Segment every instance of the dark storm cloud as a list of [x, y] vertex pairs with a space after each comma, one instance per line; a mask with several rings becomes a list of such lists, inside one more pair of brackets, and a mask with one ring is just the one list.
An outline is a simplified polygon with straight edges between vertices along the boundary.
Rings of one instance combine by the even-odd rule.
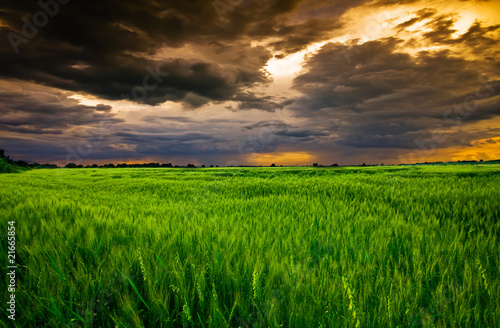
[[292, 128], [292, 126], [285, 123], [285, 122], [278, 120], [274, 120], [272, 121], [264, 121], [256, 123], [251, 125], [245, 126], [246, 129], [251, 130], [261, 128], [268, 128], [266, 127], [272, 128], [277, 130], [280, 129], [285, 129]]
[[[430, 8], [425, 8], [415, 12], [415, 17], [396, 26], [394, 29], [401, 32], [419, 22], [425, 21], [423, 27], [431, 30], [423, 34], [422, 40], [411, 39], [407, 42], [408, 46], [412, 47], [412, 44], [425, 42], [434, 45], [447, 45], [464, 46], [476, 54], [488, 52], [489, 48], [494, 48], [498, 43], [497, 38], [492, 36], [491, 32], [495, 32], [500, 29], [500, 25], [483, 26], [484, 23], [477, 20], [470, 26], [467, 32], [457, 37], [452, 36], [458, 31], [453, 27], [459, 17], [455, 14], [451, 13], [437, 14], [437, 10]], [[484, 58], [491, 61], [494, 58]]]
[[147, 116], [142, 119], [142, 121], [149, 123], [154, 123], [160, 121], [168, 121], [180, 123], [190, 123], [194, 122], [193, 120], [187, 117], [173, 116]]
[[311, 140], [315, 138], [315, 137], [328, 136], [328, 133], [311, 130], [303, 129], [291, 129], [289, 130], [285, 130], [274, 132], [278, 136], [283, 136], [292, 138], [296, 138], [304, 140]]
[[14, 85], [9, 85], [5, 83], [0, 83], [0, 130], [7, 131], [38, 134], [61, 134], [63, 130], [73, 126], [89, 126], [98, 124], [104, 121], [111, 123], [120, 123], [122, 120], [114, 118], [114, 114], [110, 113], [111, 106], [100, 104], [93, 106], [88, 106], [80, 104], [76, 99], [68, 98], [68, 94], [50, 88], [33, 85], [24, 85], [22, 89], [20, 84]]
[[303, 49], [312, 43], [332, 38], [335, 34], [336, 30], [341, 27], [340, 18], [344, 13], [350, 9], [362, 5], [368, 1], [362, 0], [340, 1], [318, 0], [282, 0], [265, 2], [248, 0], [244, 2], [243, 10], [236, 14], [237, 19], [243, 19], [243, 21], [248, 21], [249, 17], [243, 17], [241, 14], [246, 12], [254, 17], [248, 24], [248, 36], [253, 39], [272, 38], [280, 39], [269, 44], [275, 51], [280, 51], [285, 55], [297, 52]]
[[[464, 42], [469, 48], [473, 49], [475, 54], [481, 53], [481, 48], [490, 48], [497, 49], [497, 54], [499, 53], [497, 48], [498, 44], [498, 40], [485, 34], [490, 32], [499, 31], [500, 29], [500, 25], [488, 26], [483, 26], [481, 22], [476, 21], [468, 30], [468, 31], [459, 38], [456, 42]], [[492, 58], [484, 58], [488, 60], [492, 60]]]
[[214, 139], [210, 134], [202, 133], [189, 132], [176, 134], [168, 133], [153, 133], [131, 132], [126, 132], [117, 132], [114, 136], [120, 137], [122, 141], [125, 141], [130, 143], [143, 142], [147, 142], [168, 141], [185, 142], [189, 142], [199, 140], [206, 140], [206, 141]]
[[277, 110], [283, 109], [284, 106], [273, 101], [272, 102], [273, 97], [269, 96], [263, 96], [259, 97], [251, 93], [247, 93], [235, 99], [241, 102], [237, 109], [244, 110], [253, 109], [257, 109], [266, 111], [273, 112]]
[[434, 19], [430, 22], [425, 25], [433, 30], [424, 34], [424, 36], [434, 43], [440, 43], [451, 39], [452, 34], [458, 30], [452, 29], [457, 19], [450, 15], [441, 15]]
[[[92, 1], [78, 2], [74, 1], [61, 7], [58, 14], [26, 45], [22, 44], [18, 54], [14, 53], [4, 33], [0, 50], [1, 75], [48, 84], [66, 90], [86, 93], [113, 100], [125, 98], [154, 105], [168, 100], [182, 101], [189, 92], [211, 100], [229, 100], [239, 89], [258, 82], [264, 82], [265, 78], [258, 68], [247, 70], [236, 67], [227, 68], [201, 60], [184, 60], [180, 58], [172, 58], [162, 62], [155, 62], [147, 58], [155, 53], [162, 46], [177, 47], [189, 42], [198, 42], [196, 38], [205, 38], [214, 32], [213, 40], [233, 38], [228, 28], [222, 26], [210, 1], [179, 2], [171, 1], [160, 5], [152, 1]], [[4, 12], [2, 19], [10, 29], [4, 32], [17, 32], [22, 25], [21, 17], [28, 17], [41, 9], [32, 1], [31, 5], [11, 3], [8, 12]], [[195, 103], [189, 97], [186, 101], [191, 106], [197, 107], [207, 102]], [[147, 89], [144, 82], [147, 75], [152, 76], [145, 82], [152, 87]]]
[[[417, 140], [427, 137], [432, 130], [452, 127], [457, 121], [443, 119], [447, 111], [451, 111], [448, 116], [459, 119], [460, 126], [500, 116], [499, 81], [487, 81], [488, 73], [495, 70], [495, 63], [463, 58], [448, 50], [430, 52], [422, 51], [413, 55], [398, 51], [404, 41], [394, 38], [387, 38], [369, 42], [359, 45], [327, 44], [315, 55], [310, 58], [303, 73], [294, 80], [294, 87], [305, 95], [291, 106], [299, 116], [306, 117], [320, 128], [325, 129], [337, 134], [335, 141], [337, 145], [364, 148], [398, 148], [405, 149], [418, 148]], [[470, 133], [449, 131], [445, 141], [439, 143], [439, 148], [468, 143], [477, 135]], [[440, 40], [447, 40], [448, 32], [432, 36]], [[464, 106], [477, 107], [462, 116]], [[346, 53], [349, 57], [350, 63], [346, 63]], [[467, 36], [462, 36], [464, 43]]]
[[[337, 20], [344, 11], [360, 3], [344, 1], [335, 4], [336, 16], [330, 19], [320, 19], [298, 15], [296, 11], [318, 14], [313, 11], [329, 2], [300, 0], [284, 1], [247, 0], [220, 16], [212, 1], [147, 1], [131, 0], [125, 1], [107, 0], [103, 1], [72, 1], [67, 4], [47, 9], [56, 13], [31, 37], [22, 36], [28, 29], [25, 25], [40, 17], [41, 8], [36, 1], [4, 3], [0, 16], [2, 24], [0, 50], [0, 76], [41, 83], [66, 90], [85, 93], [112, 100], [127, 98], [133, 101], [153, 105], [169, 100], [184, 103], [187, 108], [197, 108], [211, 101], [235, 100], [244, 102], [247, 96], [244, 90], [256, 84], [270, 82], [261, 69], [271, 56], [263, 47], [255, 62], [255, 49], [250, 47], [250, 41], [278, 37], [282, 40], [271, 44], [286, 53], [295, 52], [314, 42], [327, 38], [338, 25]], [[175, 56], [154, 61], [152, 56], [162, 47], [174, 49], [187, 45], [213, 45], [212, 52], [223, 52], [226, 47], [238, 47], [240, 53], [234, 56], [233, 60], [218, 62], [204, 59], [205, 55], [201, 52], [198, 59], [179, 58]], [[274, 104], [264, 101], [252, 101], [249, 105], [242, 104], [241, 109], [254, 108], [272, 110]], [[16, 55], [9, 39], [20, 49]], [[13, 33], [24, 38], [22, 42], [14, 38]], [[244, 53], [251, 53], [253, 58], [245, 58]], [[48, 0], [42, 3], [58, 4]]]
[[326, 19], [311, 19], [303, 23], [297, 25], [277, 27], [278, 31], [277, 33], [281, 40], [269, 44], [276, 50], [288, 54], [297, 52], [303, 49], [313, 42], [318, 42], [325, 39], [333, 31], [343, 26], [340, 23]]
[[414, 25], [416, 23], [429, 18], [435, 15], [437, 11], [433, 8], [425, 8], [415, 12], [416, 16], [416, 17], [413, 18], [400, 24], [395, 27], [397, 29], [402, 30], [409, 27]]
[[[142, 59], [135, 59], [130, 56], [122, 55], [118, 58], [114, 58], [111, 63], [89, 63], [89, 67], [82, 69], [72, 67], [72, 63], [64, 60], [54, 63], [48, 54], [47, 57], [39, 56], [36, 61], [43, 64], [39, 67], [27, 68], [20, 66], [3, 69], [4, 73], [23, 79], [32, 80], [66, 90], [91, 94], [106, 99], [114, 100], [129, 99], [133, 101], [154, 105], [167, 101], [185, 101], [196, 108], [210, 100], [219, 101], [231, 100], [244, 87], [248, 87], [255, 83], [263, 83], [267, 81], [261, 72], [243, 70], [236, 68], [224, 68], [219, 65], [180, 59], [160, 63], [152, 63]], [[189, 92], [207, 100], [196, 104], [193, 99], [188, 96]], [[8, 65], [6, 58], [3, 65]]]
[[476, 20], [469, 28], [467, 32], [457, 37], [452, 36], [458, 31], [453, 28], [457, 20], [457, 16], [451, 13], [436, 15], [436, 11], [432, 9], [427, 8], [416, 12], [416, 17], [398, 25], [394, 28], [400, 31], [418, 22], [431, 19], [424, 24], [424, 28], [431, 29], [423, 35], [427, 42], [430, 42], [435, 45], [443, 44], [452, 45], [463, 45], [474, 49], [478, 51], [483, 51], [490, 47], [498, 44], [498, 40], [488, 33], [500, 30], [500, 25], [483, 26], [481, 22]]
[[25, 127], [26, 123], [24, 122], [13, 122], [15, 123], [7, 121], [3, 123], [0, 123], [0, 131], [17, 132], [17, 133], [28, 134], [53, 134], [60, 135], [64, 133], [64, 130], [58, 129], [43, 129], [39, 128]]
[[267, 131], [275, 136], [280, 136], [294, 138], [302, 138], [307, 139], [312, 137], [327, 136], [327, 133], [318, 131], [314, 129], [306, 129], [295, 126], [290, 125], [282, 121], [278, 120], [273, 120], [269, 121], [264, 121], [256, 123], [251, 125], [245, 126], [245, 129], [250, 130], [262, 130]]
[[146, 156], [160, 156], [168, 158], [186, 155], [201, 155], [202, 156], [207, 155], [218, 156], [232, 153], [234, 156], [234, 150], [228, 148], [223, 146], [229, 141], [223, 136], [216, 136], [210, 133], [202, 132], [181, 132], [175, 133], [139, 131], [127, 131], [124, 130], [115, 132], [112, 138], [115, 144], [120, 144], [133, 145], [133, 150], [121, 150], [114, 147], [109, 147], [109, 149], [102, 149], [103, 152], [113, 153], [113, 157], [132, 158], [140, 158]]

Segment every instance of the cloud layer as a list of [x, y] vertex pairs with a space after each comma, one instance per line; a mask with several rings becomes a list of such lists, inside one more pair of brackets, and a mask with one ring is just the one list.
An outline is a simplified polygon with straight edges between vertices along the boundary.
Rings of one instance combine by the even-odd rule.
[[[454, 150], [487, 145], [482, 140], [497, 140], [500, 109], [500, 47], [500, 18], [480, 15], [493, 2], [453, 1], [446, 6], [437, 1], [333, 1], [323, 0], [161, 1], [65, 1], [47, 0], [38, 2], [13, 2], [0, 6], [0, 143], [15, 156], [30, 160], [65, 160], [69, 150], [89, 141], [89, 135], [98, 134], [105, 139], [80, 158], [84, 161], [115, 161], [168, 160], [248, 163], [250, 154], [280, 153], [295, 158], [317, 158], [326, 162], [398, 161], [400, 156], [419, 150], [419, 159], [435, 158], [433, 151], [448, 155]], [[281, 64], [282, 70], [270, 74], [270, 59]], [[468, 11], [460, 10], [466, 2]]]

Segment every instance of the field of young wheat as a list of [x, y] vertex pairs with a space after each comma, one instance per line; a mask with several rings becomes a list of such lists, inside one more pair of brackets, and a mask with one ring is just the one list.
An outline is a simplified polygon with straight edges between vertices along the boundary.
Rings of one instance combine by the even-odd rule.
[[271, 327], [500, 327], [500, 187], [500, 166], [467, 166], [322, 168], [105, 169], [76, 169], [32, 170], [20, 174], [0, 174], [0, 221], [3, 270], [7, 270], [8, 226], [15, 226], [16, 274], [16, 321], [8, 320], [9, 279], [1, 279], [3, 327]]

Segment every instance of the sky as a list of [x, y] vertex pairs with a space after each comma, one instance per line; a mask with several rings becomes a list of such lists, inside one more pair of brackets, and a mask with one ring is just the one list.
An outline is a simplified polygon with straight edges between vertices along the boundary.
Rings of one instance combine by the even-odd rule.
[[13, 159], [40, 163], [75, 164], [133, 163], [156, 162], [183, 165], [310, 165], [314, 162], [327, 165], [415, 163], [429, 161], [486, 160], [500, 159], [500, 1], [430, 0], [374, 1], [280, 0], [155, 0], [43, 0], [37, 1], [4, 1], [0, 6], [0, 147]]

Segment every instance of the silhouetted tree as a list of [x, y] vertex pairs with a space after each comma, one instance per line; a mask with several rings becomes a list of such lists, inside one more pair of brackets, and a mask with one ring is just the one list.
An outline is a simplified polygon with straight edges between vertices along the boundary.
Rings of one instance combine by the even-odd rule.
[[59, 167], [55, 164], [50, 164], [46, 163], [48, 164], [42, 164], [38, 166], [41, 168], [55, 168]]
[[273, 163], [272, 162], [271, 167], [275, 167], [277, 166]]
[[27, 167], [25, 166], [29, 166], [29, 163], [25, 161], [21, 160], [17, 160], [19, 161], [14, 161], [13, 164], [20, 166]]
[[64, 167], [67, 168], [77, 168], [77, 165], [74, 163], [69, 163]]

